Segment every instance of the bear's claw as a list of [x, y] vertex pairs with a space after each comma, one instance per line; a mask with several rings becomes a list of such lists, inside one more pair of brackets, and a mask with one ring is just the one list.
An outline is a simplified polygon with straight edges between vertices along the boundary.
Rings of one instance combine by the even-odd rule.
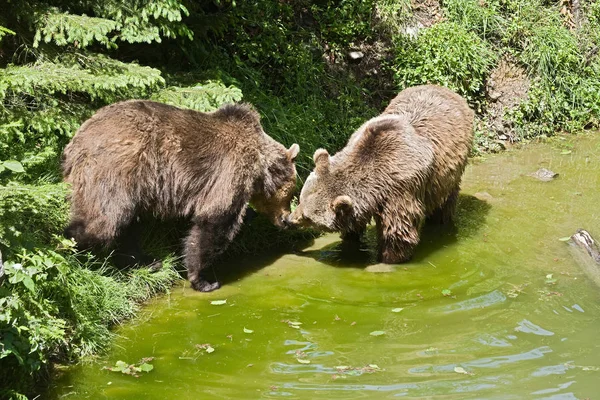
[[198, 280], [200, 281], [192, 282], [191, 285], [195, 290], [202, 292], [210, 292], [219, 289], [221, 286], [220, 282], [215, 282], [211, 283], [207, 281], [203, 280]]

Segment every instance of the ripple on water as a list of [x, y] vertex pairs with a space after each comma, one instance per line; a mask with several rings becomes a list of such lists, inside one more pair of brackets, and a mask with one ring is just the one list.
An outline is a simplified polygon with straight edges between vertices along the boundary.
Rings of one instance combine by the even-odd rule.
[[492, 292], [473, 298], [453, 303], [448, 305], [431, 308], [429, 311], [435, 313], [445, 313], [445, 314], [488, 307], [502, 303], [507, 300], [506, 296], [498, 290], [491, 291]]
[[525, 333], [531, 333], [540, 336], [553, 336], [554, 332], [549, 331], [537, 325], [526, 319], [524, 319], [518, 323], [518, 326], [514, 330]]
[[543, 346], [532, 350], [516, 354], [482, 358], [458, 363], [454, 363], [442, 365], [429, 365], [410, 368], [408, 372], [415, 374], [430, 373], [446, 373], [453, 372], [456, 367], [471, 368], [498, 368], [506, 364], [511, 364], [529, 360], [542, 358], [547, 353], [551, 353], [552, 351], [549, 347]]

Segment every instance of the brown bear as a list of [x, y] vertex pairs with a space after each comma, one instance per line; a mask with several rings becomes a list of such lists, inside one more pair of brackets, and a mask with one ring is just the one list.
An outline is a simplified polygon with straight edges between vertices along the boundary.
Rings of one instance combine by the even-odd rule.
[[63, 153], [63, 173], [65, 181], [71, 184], [71, 221], [65, 233], [84, 247], [108, 247], [114, 244], [119, 234], [129, 236], [128, 227], [142, 213], [165, 219], [182, 217], [191, 219], [192, 227], [185, 241], [184, 256], [189, 280], [195, 290], [210, 291], [221, 287], [218, 282], [209, 283], [200, 273], [212, 258], [224, 250], [239, 230], [249, 201], [260, 212], [265, 213], [278, 226], [286, 224], [291, 198], [295, 189], [296, 173], [294, 162], [299, 150], [297, 143], [287, 149], [263, 131], [258, 113], [247, 104], [227, 105], [211, 113], [203, 113], [150, 101], [131, 100], [104, 107], [82, 125]]
[[315, 170], [308, 177], [302, 189], [298, 206], [290, 216], [290, 224], [295, 226], [310, 225], [323, 230], [341, 232], [344, 240], [355, 239], [363, 233], [368, 223], [374, 218], [377, 226], [380, 260], [385, 263], [396, 263], [409, 260], [419, 240], [419, 228], [426, 217], [433, 217], [448, 223], [452, 218], [457, 200], [461, 179], [473, 141], [473, 112], [464, 99], [447, 88], [431, 85], [407, 88], [396, 96], [381, 115], [366, 122], [351, 136], [346, 147], [332, 157], [322, 148], [314, 153]]

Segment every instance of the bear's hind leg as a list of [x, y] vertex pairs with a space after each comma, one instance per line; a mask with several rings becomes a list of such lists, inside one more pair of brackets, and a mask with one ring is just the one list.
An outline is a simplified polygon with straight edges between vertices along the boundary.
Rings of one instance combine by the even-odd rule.
[[457, 189], [453, 190], [444, 203], [444, 204], [434, 211], [428, 219], [429, 220], [435, 223], [444, 225], [449, 224], [453, 222], [455, 212], [458, 199], [459, 188], [455, 188]]
[[143, 265], [147, 266], [154, 271], [162, 268], [162, 262], [145, 253], [142, 248], [140, 242], [143, 227], [141, 221], [136, 221], [134, 217], [134, 221], [124, 228], [120, 234], [117, 241], [118, 245], [113, 255], [113, 262], [119, 267], [130, 267], [136, 265]]
[[89, 195], [87, 198], [81, 195], [73, 195], [71, 199], [71, 220], [69, 225], [65, 230], [65, 236], [76, 240], [79, 248], [86, 249], [102, 248], [106, 249], [113, 245], [120, 232], [124, 227], [128, 226], [133, 218], [135, 211], [134, 205], [127, 195], [118, 196], [119, 193], [104, 197], [100, 194], [93, 193], [96, 195]]

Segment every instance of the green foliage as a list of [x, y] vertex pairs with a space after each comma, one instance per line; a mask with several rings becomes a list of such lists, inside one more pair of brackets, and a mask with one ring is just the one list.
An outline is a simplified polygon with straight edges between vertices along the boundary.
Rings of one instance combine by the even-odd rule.
[[237, 102], [242, 99], [242, 93], [240, 89], [232, 85], [226, 86], [220, 82], [210, 81], [190, 87], [169, 87], [161, 90], [153, 94], [151, 99], [159, 102], [192, 109], [203, 112], [213, 111], [223, 104]]
[[501, 15], [500, 10], [503, 3], [499, 0], [482, 1], [478, 0], [449, 0], [443, 2], [445, 14], [450, 21], [457, 23], [467, 30], [476, 33], [483, 39], [497, 39], [502, 37], [506, 23], [506, 19]]
[[526, 40], [524, 49], [520, 56], [521, 60], [532, 75], [537, 76], [546, 81], [551, 81], [561, 84], [561, 79], [568, 74], [580, 72], [583, 65], [583, 58], [579, 50], [576, 37], [568, 30], [564, 27], [559, 25], [538, 26], [535, 32]]
[[48, 43], [52, 42], [59, 46], [72, 45], [77, 48], [84, 48], [94, 43], [98, 43], [109, 48], [117, 48], [117, 41], [132, 43], [143, 43], [162, 42], [162, 37], [171, 38], [182, 36], [192, 39], [193, 34], [186, 25], [181, 23], [182, 17], [189, 14], [187, 9], [179, 0], [140, 1], [126, 2], [121, 1], [107, 2], [99, 2], [93, 5], [89, 11], [93, 13], [98, 17], [73, 14], [55, 7], [43, 8], [37, 13], [36, 24], [37, 28], [32, 46], [37, 47], [41, 42]]
[[569, 30], [559, 22], [558, 13], [555, 9], [554, 14], [546, 11], [547, 17], [531, 23], [530, 31], [519, 41], [522, 48], [519, 58], [532, 77], [532, 83], [527, 100], [523, 102], [518, 109], [513, 111], [511, 117], [515, 122], [519, 135], [524, 138], [540, 135], [552, 135], [556, 130], [577, 131], [592, 127], [597, 127], [600, 116], [600, 64], [597, 59], [587, 57], [584, 52], [586, 44], [600, 45], [600, 40], [591, 33], [597, 31], [592, 27], [600, 28], [600, 24], [592, 18], [579, 34]]
[[178, 276], [168, 260], [163, 269], [150, 277], [143, 268], [124, 274], [107, 265], [103, 265], [92, 259], [74, 255], [73, 242], [58, 238], [55, 242], [61, 250], [48, 250], [24, 251], [14, 257], [19, 262], [7, 261], [3, 264], [7, 278], [0, 287], [0, 366], [4, 372], [0, 378], [0, 386], [5, 388], [26, 383], [28, 377], [45, 368], [50, 360], [68, 360], [95, 353], [109, 344], [112, 334], [108, 329], [111, 325], [135, 314], [138, 303], [157, 293], [166, 291]]
[[379, 20], [378, 23], [383, 30], [393, 35], [395, 34], [399, 34], [404, 25], [407, 24], [413, 15], [411, 0], [381, 0], [376, 2], [375, 3], [375, 14]]
[[115, 21], [103, 18], [90, 17], [83, 15], [74, 15], [67, 13], [52, 12], [43, 14], [38, 22], [39, 27], [34, 38], [33, 46], [37, 48], [42, 40], [46, 43], [54, 42], [56, 45], [63, 46], [71, 44], [79, 48], [84, 48], [95, 42], [97, 42], [107, 47], [116, 47], [108, 36], [108, 34], [116, 29], [120, 25]]
[[0, 42], [4, 36], [9, 35], [14, 35], [15, 33], [15, 32], [2, 26], [0, 26]]
[[539, 27], [546, 26], [562, 27], [562, 22], [557, 8], [544, 6], [543, 0], [528, 0], [524, 1], [518, 0], [508, 0], [503, 4], [504, 8], [504, 15], [507, 21], [506, 27], [501, 42], [508, 47], [508, 51], [513, 52], [520, 52], [525, 46], [527, 42], [537, 31]]
[[434, 25], [419, 35], [416, 40], [406, 39], [398, 42], [394, 69], [399, 86], [403, 88], [420, 84], [433, 83], [448, 87], [456, 91], [474, 104], [480, 101], [483, 95], [485, 81], [497, 57], [489, 45], [473, 33], [468, 31], [462, 26], [452, 22], [445, 22]]
[[53, 235], [61, 232], [67, 222], [68, 214], [68, 205], [65, 200], [67, 193], [65, 185], [24, 185], [12, 183], [5, 186], [0, 186], [0, 249], [6, 258], [18, 252], [23, 248], [32, 249], [51, 242]]
[[[370, 39], [373, 33], [372, 28], [372, 15], [377, 2], [372, 0], [361, 1], [345, 0], [329, 0], [320, 4], [317, 2], [311, 5], [311, 11], [319, 25], [320, 33], [325, 36], [327, 41], [336, 45], [353, 44], [359, 39]], [[390, 1], [383, 7], [390, 13], [402, 6], [400, 3]]]

